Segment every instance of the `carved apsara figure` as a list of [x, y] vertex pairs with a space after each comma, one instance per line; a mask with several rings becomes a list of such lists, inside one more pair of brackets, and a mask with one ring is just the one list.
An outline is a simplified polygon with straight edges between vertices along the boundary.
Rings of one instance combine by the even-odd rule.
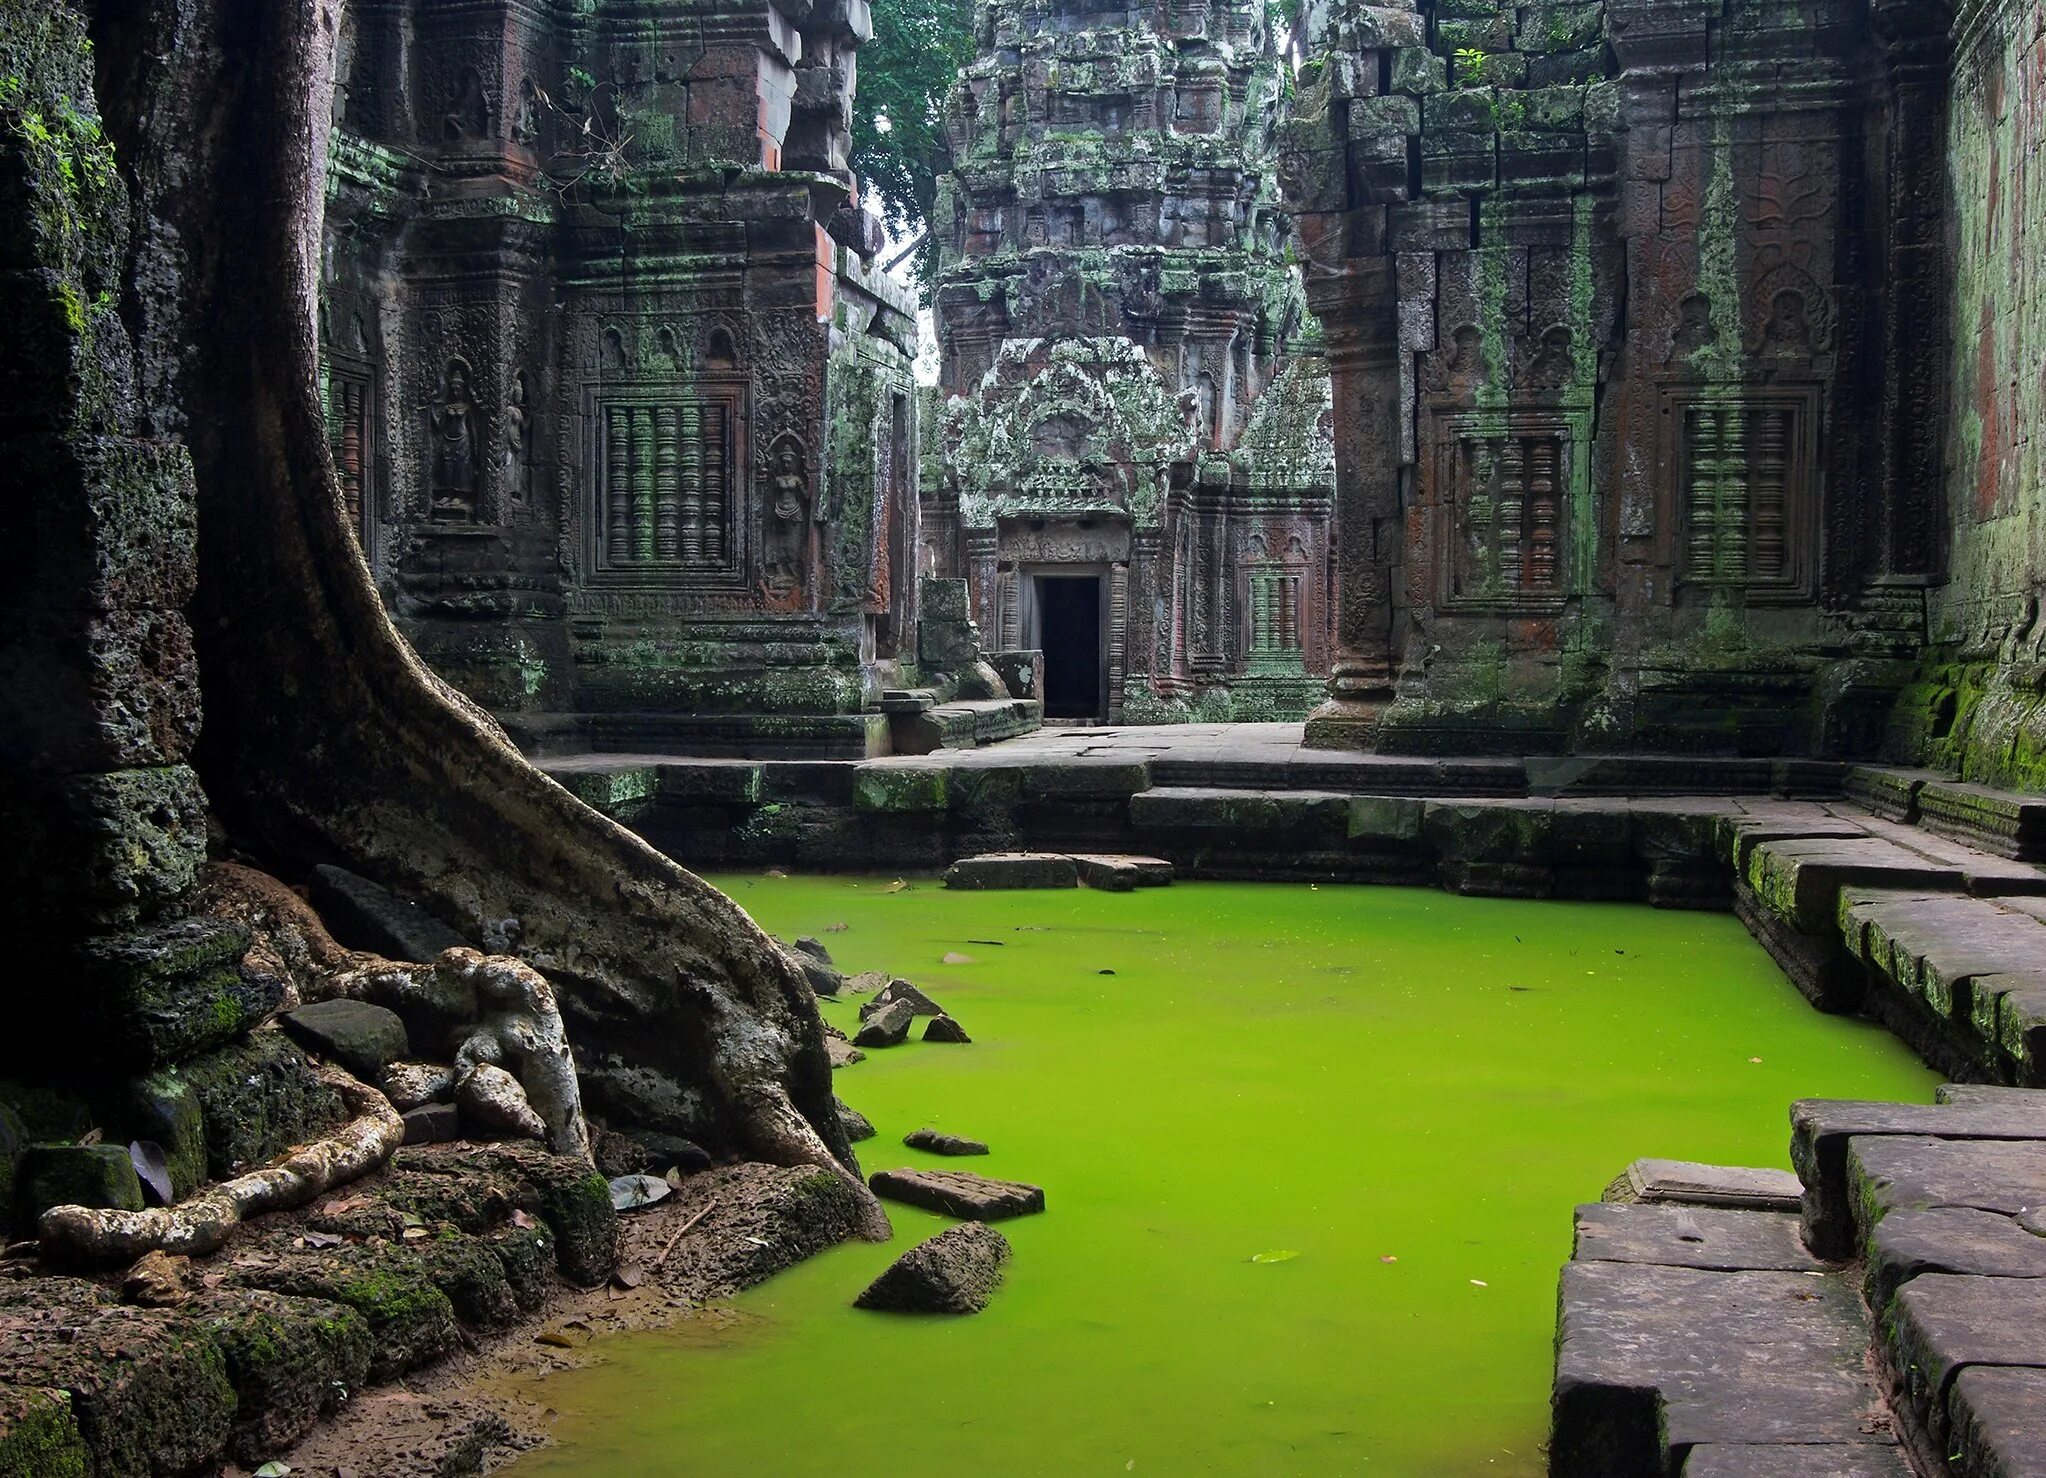
[[801, 447], [793, 437], [783, 437], [776, 445], [771, 466], [770, 499], [763, 584], [770, 599], [786, 602], [800, 595], [804, 584], [809, 516], [808, 481]]
[[479, 485], [478, 414], [471, 387], [469, 366], [461, 358], [451, 359], [445, 373], [439, 402], [429, 410], [433, 441], [431, 516], [436, 522], [474, 522], [477, 518]]
[[527, 380], [523, 371], [515, 376], [506, 415], [504, 487], [507, 495], [517, 504], [523, 505], [529, 500], [531, 479], [531, 414], [528, 404]]

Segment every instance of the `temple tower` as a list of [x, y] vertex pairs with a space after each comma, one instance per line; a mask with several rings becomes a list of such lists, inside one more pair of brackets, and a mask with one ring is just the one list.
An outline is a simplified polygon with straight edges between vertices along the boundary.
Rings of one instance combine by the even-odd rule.
[[404, 632], [441, 673], [494, 711], [529, 748], [864, 756], [887, 747], [878, 697], [915, 653], [914, 307], [873, 262], [879, 229], [853, 205], [848, 136], [853, 51], [869, 30], [865, 3], [711, 5], [695, 0], [437, 4], [424, 0], [355, 0], [344, 13], [322, 324], [333, 453], [373, 572]]
[[923, 569], [969, 579], [974, 614], [992, 647], [1044, 649], [1048, 716], [1129, 720], [1300, 717], [1318, 696], [1328, 662], [1330, 513], [1333, 476], [1325, 374], [1288, 256], [1288, 223], [1278, 207], [1273, 142], [1287, 87], [1261, 5], [1235, 0], [1164, 4], [1094, 0], [983, 0], [977, 11], [979, 54], [946, 100], [953, 164], [935, 208], [941, 411], [924, 511]]

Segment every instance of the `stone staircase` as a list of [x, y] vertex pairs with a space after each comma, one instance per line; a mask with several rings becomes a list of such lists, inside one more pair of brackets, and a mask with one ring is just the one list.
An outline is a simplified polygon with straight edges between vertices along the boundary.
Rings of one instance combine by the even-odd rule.
[[1950, 1084], [1934, 1106], [1805, 1100], [1791, 1110], [1796, 1206], [1726, 1206], [1721, 1188], [1747, 1188], [1770, 1173], [1690, 1167], [1682, 1185], [1651, 1200], [1579, 1207], [1574, 1254], [1561, 1282], [1550, 1470], [1561, 1478], [1731, 1474], [1839, 1478], [1910, 1474], [2005, 1478], [2046, 1471], [2046, 1098], [2028, 1090]]

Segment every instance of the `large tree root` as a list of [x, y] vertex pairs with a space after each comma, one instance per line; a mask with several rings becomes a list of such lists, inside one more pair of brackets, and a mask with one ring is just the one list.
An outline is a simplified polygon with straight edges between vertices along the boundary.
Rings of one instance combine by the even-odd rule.
[[350, 1182], [382, 1166], [404, 1140], [404, 1122], [383, 1094], [338, 1069], [323, 1066], [315, 1070], [338, 1094], [353, 1119], [334, 1135], [296, 1149], [274, 1164], [212, 1186], [176, 1206], [133, 1212], [65, 1204], [45, 1210], [38, 1227], [42, 1255], [58, 1261], [105, 1262], [132, 1260], [154, 1250], [183, 1255], [207, 1255], [224, 1246], [238, 1223], [262, 1213], [297, 1208], [334, 1187]]
[[886, 1235], [886, 1217], [865, 1187], [835, 1111], [816, 1004], [798, 968], [733, 902], [573, 798], [527, 763], [490, 719], [436, 678], [390, 625], [346, 518], [318, 394], [317, 280], [339, 12], [334, 0], [107, 0], [94, 15], [105, 120], [135, 194], [134, 329], [146, 355], [180, 373], [153, 412], [190, 441], [200, 494], [200, 579], [193, 612], [207, 720], [197, 765], [213, 804], [235, 832], [290, 868], [330, 860], [422, 901], [493, 950], [518, 956], [552, 981], [578, 1057], [585, 1100], [614, 1118], [768, 1160], [828, 1166], [860, 1188], [872, 1235]]
[[588, 1160], [591, 1154], [573, 1056], [552, 988], [541, 974], [517, 959], [452, 948], [429, 964], [402, 962], [344, 948], [330, 936], [315, 911], [287, 887], [255, 869], [222, 863], [209, 869], [200, 893], [206, 912], [244, 924], [251, 932], [253, 962], [288, 979], [302, 1001], [348, 997], [384, 1006], [404, 1018], [416, 1046], [433, 1039], [453, 1062], [457, 1101], [490, 1127], [544, 1139], [553, 1152]]

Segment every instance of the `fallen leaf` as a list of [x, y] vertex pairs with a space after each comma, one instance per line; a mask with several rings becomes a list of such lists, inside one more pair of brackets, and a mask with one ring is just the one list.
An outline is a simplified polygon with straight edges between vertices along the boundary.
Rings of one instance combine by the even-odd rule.
[[78, 1141], [79, 1145], [86, 1146], [99, 1144], [103, 1139], [102, 1129], [95, 1127], [88, 1130]]
[[678, 1166], [669, 1166], [661, 1178], [670, 1186], [674, 1188], [679, 1188], [683, 1181], [684, 1177]]
[[564, 1334], [553, 1330], [542, 1330], [534, 1336], [534, 1342], [556, 1348], [571, 1349], [575, 1347], [574, 1341]]
[[672, 1194], [674, 1188], [665, 1180], [642, 1174], [633, 1174], [614, 1178], [608, 1182], [613, 1208], [620, 1211], [635, 1210], [654, 1204]]
[[1102, 968], [1097, 970], [1097, 975], [1106, 976], [1114, 976], [1117, 972], [1112, 968]]
[[520, 1209], [513, 1211], [511, 1221], [514, 1226], [521, 1229], [531, 1229], [537, 1224], [535, 1218], [527, 1211]]
[[1474, 1279], [1469, 1280], [1472, 1286], [1483, 1288], [1490, 1286], [1484, 1280]]
[[138, 1140], [130, 1143], [128, 1148], [131, 1164], [142, 1183], [155, 1197], [158, 1204], [168, 1206], [175, 1200], [170, 1178], [167, 1157], [162, 1147], [154, 1142]]
[[255, 1470], [254, 1478], [286, 1478], [294, 1471], [289, 1465], [282, 1462], [273, 1460], [265, 1463]]
[[1252, 1255], [1248, 1261], [1258, 1264], [1270, 1264], [1284, 1262], [1298, 1258], [1301, 1254], [1296, 1250], [1287, 1249], [1260, 1252]]
[[909, 886], [904, 880], [897, 879], [884, 886], [881, 890], [884, 893], [894, 893], [907, 890]]
[[426, 1224], [417, 1214], [407, 1212], [402, 1214], [401, 1221], [403, 1226], [409, 1228], [417, 1228], [422, 1227]]
[[645, 1280], [646, 1275], [644, 1269], [639, 1264], [623, 1264], [613, 1273], [613, 1282], [621, 1288], [629, 1290], [639, 1287]]
[[308, 1230], [302, 1234], [301, 1239], [306, 1246], [317, 1249], [331, 1248], [343, 1245], [344, 1239], [341, 1235], [314, 1230]]
[[1398, 1260], [1397, 1255], [1385, 1254], [1380, 1256], [1379, 1260], [1383, 1263], [1396, 1263]]
[[941, 963], [948, 965], [960, 965], [976, 963], [973, 957], [954, 951], [948, 951], [943, 957]]
[[1747, 1060], [1752, 1064], [1761, 1064], [1763, 1060], [1760, 1056], [1752, 1056]]
[[402, 1234], [402, 1240], [411, 1241], [423, 1240], [429, 1236], [428, 1230], [423, 1227], [407, 1227]]
[[770, 868], [765, 871], [764, 875], [769, 878], [785, 878], [789, 876], [785, 869], [778, 868]]
[[849, 928], [848, 924], [844, 922], [835, 922], [824, 926], [824, 932], [831, 933], [838, 933], [847, 932]]

